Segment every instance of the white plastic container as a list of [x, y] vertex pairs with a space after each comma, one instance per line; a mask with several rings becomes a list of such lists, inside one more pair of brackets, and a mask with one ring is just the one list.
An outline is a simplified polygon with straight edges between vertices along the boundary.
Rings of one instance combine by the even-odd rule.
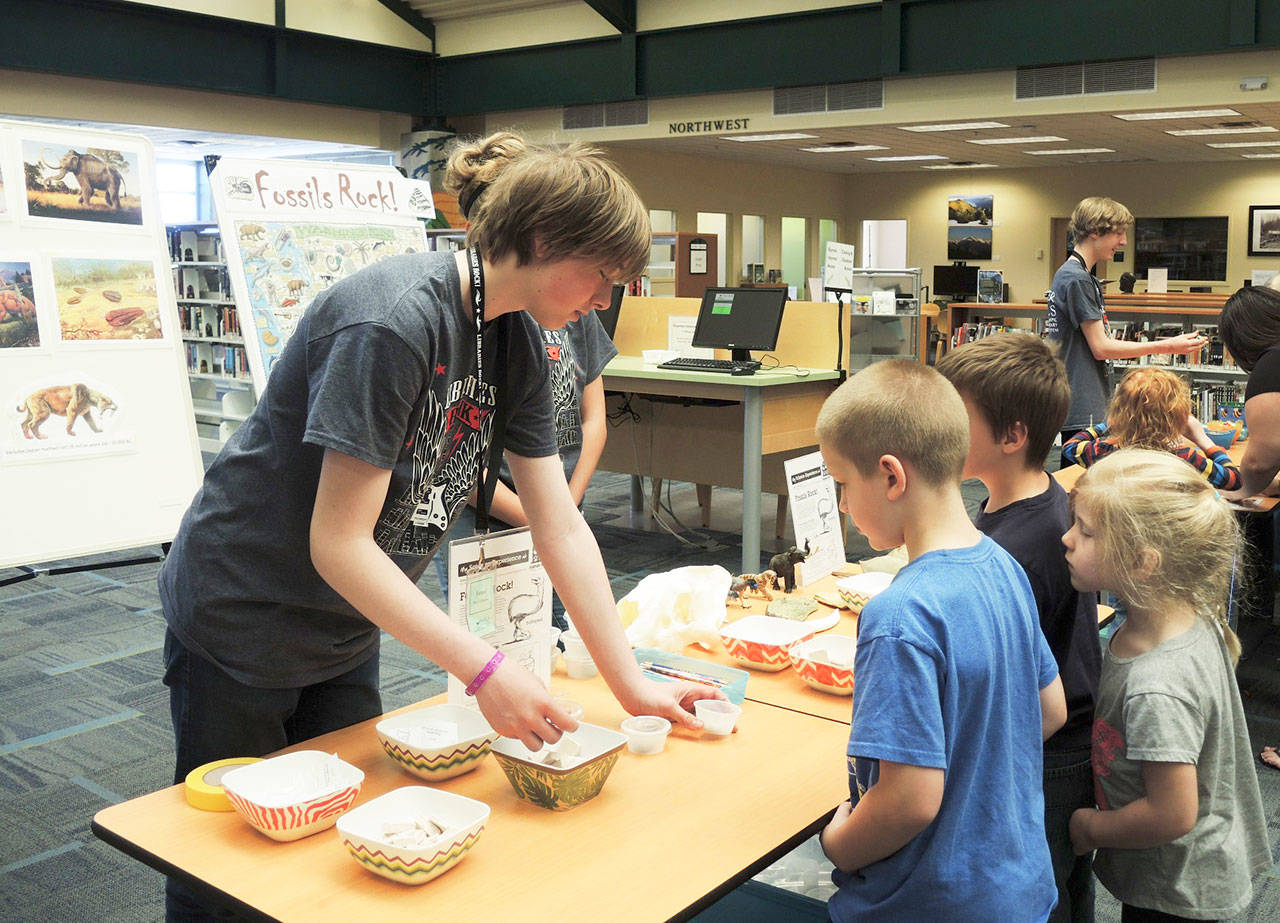
[[568, 695], [553, 695], [553, 703], [567, 712], [574, 721], [581, 721], [584, 715], [584, 710], [582, 705], [576, 700]]
[[628, 739], [628, 749], [633, 753], [643, 755], [660, 753], [665, 747], [666, 740], [672, 726], [667, 719], [655, 716], [633, 716], [621, 722], [621, 729]]
[[598, 671], [594, 662], [590, 657], [580, 658], [566, 655], [565, 661], [568, 677], [576, 679], [586, 679], [597, 675]]
[[590, 654], [584, 640], [576, 629], [572, 628], [561, 633], [561, 640], [563, 641], [566, 658], [573, 659], [590, 659]]
[[715, 699], [703, 699], [695, 702], [695, 713], [697, 718], [703, 722], [705, 733], [715, 736], [726, 736], [732, 733], [736, 725], [738, 718], [741, 713], [741, 708], [728, 701]]

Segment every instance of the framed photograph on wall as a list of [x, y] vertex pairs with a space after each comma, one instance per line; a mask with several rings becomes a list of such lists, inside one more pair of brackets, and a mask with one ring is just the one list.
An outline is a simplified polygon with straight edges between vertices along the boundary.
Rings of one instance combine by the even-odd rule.
[[1280, 256], [1280, 204], [1271, 206], [1249, 206], [1248, 241], [1248, 256]]

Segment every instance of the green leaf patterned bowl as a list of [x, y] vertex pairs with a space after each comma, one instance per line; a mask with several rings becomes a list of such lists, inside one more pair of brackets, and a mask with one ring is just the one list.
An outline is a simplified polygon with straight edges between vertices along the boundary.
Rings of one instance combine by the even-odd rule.
[[[491, 810], [482, 802], [459, 795], [423, 786], [405, 786], [373, 799], [343, 815], [337, 822], [337, 831], [352, 858], [370, 872], [403, 884], [419, 885], [438, 877], [458, 863], [480, 837]], [[426, 816], [444, 827], [444, 832], [420, 848], [394, 846], [388, 842], [385, 823], [411, 821]]]
[[491, 745], [495, 757], [519, 797], [541, 807], [558, 811], [568, 810], [596, 796], [601, 790], [627, 741], [626, 736], [610, 729], [586, 723], [579, 723], [579, 728], [572, 736], [582, 749], [567, 768], [549, 766], [535, 758], [540, 754], [531, 752], [518, 740], [500, 737]]
[[499, 736], [478, 711], [461, 705], [439, 704], [417, 709], [384, 719], [376, 724], [375, 730], [386, 753], [408, 772], [430, 782], [438, 782], [476, 769], [489, 752], [491, 743]]

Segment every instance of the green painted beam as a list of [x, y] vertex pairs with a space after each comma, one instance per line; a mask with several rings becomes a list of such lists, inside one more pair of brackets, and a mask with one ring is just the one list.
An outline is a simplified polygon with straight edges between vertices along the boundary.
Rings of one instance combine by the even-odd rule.
[[235, 20], [111, 0], [0, 0], [0, 21], [12, 25], [0, 31], [0, 66], [55, 74], [272, 97], [418, 115], [428, 110], [430, 54]]
[[585, 3], [621, 33], [635, 33], [637, 24], [636, 0], [584, 0]]
[[381, 4], [413, 28], [425, 36], [431, 41], [433, 50], [435, 49], [436, 39], [436, 32], [434, 23], [430, 20], [423, 17], [404, 0], [378, 0]]

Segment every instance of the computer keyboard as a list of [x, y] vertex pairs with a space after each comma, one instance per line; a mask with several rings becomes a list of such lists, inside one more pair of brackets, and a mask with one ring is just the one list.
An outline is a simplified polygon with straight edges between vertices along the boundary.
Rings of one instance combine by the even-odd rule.
[[659, 364], [656, 368], [684, 371], [718, 372], [731, 374], [735, 371], [746, 371], [753, 372], [761, 368], [761, 363], [755, 360], [737, 361], [730, 360], [687, 357], [678, 357]]

